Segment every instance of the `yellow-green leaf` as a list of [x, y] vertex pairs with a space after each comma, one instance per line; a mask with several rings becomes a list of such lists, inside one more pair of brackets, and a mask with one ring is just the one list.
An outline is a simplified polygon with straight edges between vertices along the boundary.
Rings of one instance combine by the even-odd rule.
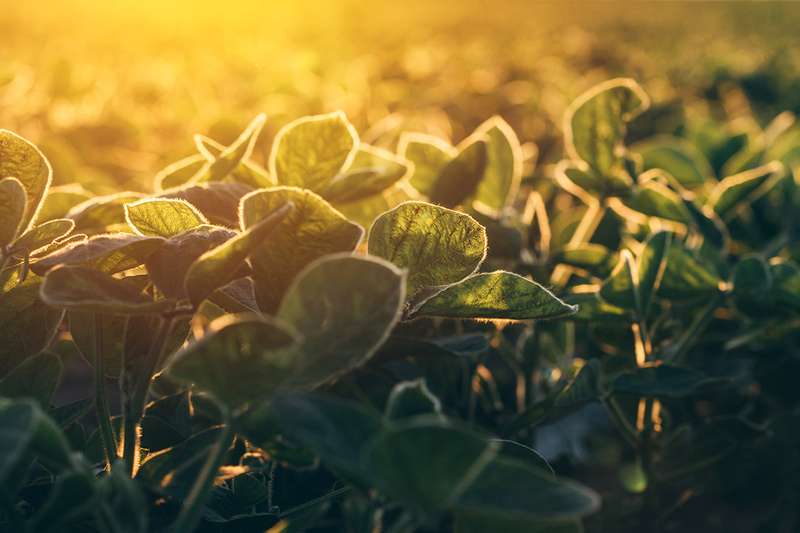
[[414, 201], [404, 203], [380, 216], [374, 223], [369, 234], [369, 253], [383, 258], [408, 271], [407, 295], [411, 299], [424, 290], [445, 286], [456, 282], [475, 272], [485, 257], [487, 240], [485, 229], [469, 215], [427, 203]]
[[347, 169], [355, 156], [359, 143], [357, 132], [347, 119], [342, 111], [300, 118], [289, 123], [280, 130], [275, 138], [269, 161], [269, 170], [280, 185], [297, 186], [321, 192], [339, 173]]
[[26, 231], [35, 220], [40, 206], [52, 181], [52, 168], [47, 160], [37, 147], [22, 137], [8, 130], [0, 129], [0, 179], [14, 177], [21, 183], [27, 194], [27, 204], [24, 217], [20, 226], [20, 231]]
[[403, 157], [413, 163], [414, 167], [410, 182], [418, 191], [427, 196], [431, 193], [440, 173], [450, 160], [458, 155], [458, 150], [446, 142], [436, 137], [419, 133], [403, 133], [399, 140], [398, 153]]
[[185, 200], [158, 198], [138, 200], [124, 206], [127, 221], [136, 234], [147, 236], [171, 237], [204, 224], [208, 224], [206, 217], [196, 208]]
[[14, 177], [8, 177], [0, 180], [0, 249], [1, 249], [13, 242], [19, 234], [25, 215], [25, 211], [27, 207], [27, 194], [21, 182]]
[[448, 162], [441, 171], [429, 194], [431, 202], [452, 208], [462, 203], [473, 194], [483, 178], [487, 162], [487, 144], [482, 135], [475, 135], [463, 143], [457, 156]]
[[13, 246], [12, 253], [24, 256], [67, 236], [74, 227], [74, 221], [70, 219], [56, 219], [45, 222], [34, 227], [25, 233], [16, 240]]
[[248, 229], [290, 201], [296, 208], [284, 218], [274, 232], [253, 251], [251, 259], [258, 303], [262, 311], [270, 313], [277, 309], [285, 292], [297, 274], [311, 262], [327, 254], [354, 250], [362, 238], [364, 231], [360, 226], [348, 220], [321, 197], [310, 191], [292, 187], [276, 187], [252, 192], [241, 200], [241, 223], [243, 229]]
[[458, 283], [451, 285], [425, 302], [415, 314], [419, 316], [436, 316], [456, 318], [508, 319], [522, 320], [554, 318], [569, 315], [575, 312], [577, 307], [566, 304], [545, 288], [535, 282], [510, 272], [496, 271], [497, 272], [475, 274]]
[[405, 176], [409, 169], [408, 161], [380, 148], [370, 146], [362, 143], [349, 169], [343, 174], [334, 179], [326, 188], [322, 196], [333, 203], [351, 203], [383, 192]]
[[522, 174], [522, 152], [519, 141], [514, 131], [502, 117], [494, 116], [477, 128], [476, 132], [487, 141], [487, 162], [483, 177], [479, 184], [474, 197], [477, 207], [494, 214], [507, 206], [517, 194]]

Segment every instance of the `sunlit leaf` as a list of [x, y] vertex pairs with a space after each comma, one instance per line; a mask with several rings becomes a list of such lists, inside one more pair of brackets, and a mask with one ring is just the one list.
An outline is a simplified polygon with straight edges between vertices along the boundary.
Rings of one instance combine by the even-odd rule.
[[495, 116], [485, 122], [475, 131], [487, 141], [487, 161], [483, 178], [480, 182], [474, 197], [477, 207], [494, 212], [500, 211], [508, 205], [517, 194], [522, 173], [522, 153], [519, 141], [515, 133], [508, 123], [499, 116]]
[[636, 189], [626, 201], [627, 206], [645, 215], [688, 224], [692, 222], [692, 216], [681, 197], [674, 191], [665, 185], [654, 180], [650, 180]]
[[[268, 172], [259, 165], [249, 159], [250, 154], [246, 154], [248, 157], [243, 158], [235, 168], [231, 171], [227, 177], [223, 178], [223, 182], [244, 185], [254, 188], [259, 188], [275, 186], [276, 182]], [[195, 135], [195, 143], [201, 153], [206, 160], [213, 163], [218, 158], [225, 152], [226, 147], [210, 138], [202, 135]]]
[[625, 78], [619, 78], [604, 82], [590, 89], [575, 100], [566, 112], [565, 125], [565, 147], [571, 159], [584, 161], [596, 173], [603, 176], [613, 173], [614, 169], [619, 166], [627, 122], [649, 107], [649, 99], [642, 89], [635, 81]]
[[114, 278], [105, 273], [81, 266], [59, 266], [48, 272], [40, 289], [41, 298], [47, 305], [60, 309], [87, 311], [101, 313], [130, 315], [162, 312], [175, 304], [168, 300], [155, 301], [142, 293], [139, 287], [129, 281]]
[[189, 182], [199, 171], [203, 167], [206, 162], [206, 158], [199, 154], [195, 154], [172, 163], [157, 173], [154, 179], [154, 183], [156, 191], [165, 191], [173, 188], [182, 186]]
[[427, 195], [431, 193], [440, 173], [450, 160], [454, 158], [458, 153], [456, 149], [444, 141], [436, 137], [419, 133], [404, 133], [399, 140], [398, 153], [415, 165], [410, 181], [413, 186], [421, 193]]
[[462, 281], [448, 287], [425, 302], [415, 314], [422, 316], [439, 316], [455, 318], [513, 319], [520, 320], [554, 318], [568, 315], [575, 312], [577, 308], [566, 304], [541, 285], [511, 272], [499, 271], [495, 272], [475, 274]]
[[210, 182], [172, 189], [162, 194], [161, 198], [177, 199], [186, 200], [195, 207], [213, 224], [235, 227], [239, 225], [239, 204], [242, 197], [253, 191], [253, 187], [237, 182]]
[[266, 115], [260, 113], [250, 123], [234, 142], [234, 143], [227, 147], [211, 162], [198, 172], [196, 176], [191, 179], [192, 183], [196, 183], [220, 181], [236, 170], [242, 162], [249, 158], [259, 134], [266, 120]]
[[140, 193], [127, 191], [105, 196], [99, 196], [91, 198], [71, 208], [65, 216], [75, 221], [75, 231], [92, 235], [109, 231], [109, 228], [117, 228], [121, 225], [128, 227], [125, 215], [124, 205], [141, 199], [146, 196]]
[[0, 249], [13, 242], [19, 234], [22, 225], [25, 219], [25, 211], [27, 208], [27, 194], [21, 182], [14, 177], [0, 179]]
[[367, 145], [362, 142], [349, 169], [329, 183], [322, 194], [327, 200], [333, 203], [351, 203], [381, 193], [406, 175], [409, 169], [407, 161], [385, 150]]
[[369, 233], [369, 253], [383, 258], [408, 271], [407, 297], [412, 298], [423, 290], [447, 285], [457, 282], [476, 271], [486, 255], [486, 233], [484, 228], [468, 215], [423, 202], [406, 202], [377, 218]]
[[333, 113], [300, 118], [284, 126], [275, 137], [269, 163], [269, 171], [281, 185], [296, 186], [320, 192], [341, 172], [350, 166], [358, 148], [359, 140], [356, 131], [341, 110]]
[[755, 199], [758, 195], [764, 193], [769, 185], [775, 181], [770, 178], [777, 176], [782, 169], [782, 165], [776, 161], [726, 178], [719, 182], [710, 193], [708, 203], [718, 215], [724, 219], [729, 219], [737, 207]]
[[153, 236], [170, 237], [208, 223], [207, 219], [191, 204], [183, 200], [150, 198], [137, 201], [124, 206], [127, 221], [131, 227], [137, 234], [145, 236]]
[[12, 253], [23, 256], [31, 253], [50, 244], [54, 241], [62, 239], [70, 233], [74, 227], [74, 222], [70, 219], [54, 219], [35, 226], [18, 238], [13, 245]]
[[198, 305], [216, 289], [225, 285], [234, 279], [248, 257], [279, 225], [284, 218], [294, 207], [292, 203], [287, 203], [251, 227], [220, 245], [204, 253], [191, 264], [185, 276], [185, 286], [187, 294], [194, 305]]
[[20, 233], [26, 231], [36, 220], [38, 211], [49, 187], [52, 179], [52, 169], [48, 161], [38, 148], [22, 137], [8, 130], [0, 129], [0, 180], [10, 177], [16, 178], [25, 189], [27, 205], [24, 211], [24, 216], [19, 226]]
[[365, 363], [381, 345], [399, 319], [404, 300], [404, 274], [393, 265], [377, 258], [336, 254], [314, 262], [298, 275], [281, 303], [277, 316], [297, 329], [303, 338], [292, 357], [294, 368], [292, 382], [298, 385], [313, 386], [329, 381]]
[[638, 309], [638, 298], [636, 285], [637, 277], [635, 260], [628, 250], [623, 250], [620, 256], [619, 262], [610, 276], [606, 279], [601, 287], [599, 294], [604, 301], [621, 308], [628, 309]]
[[597, 277], [605, 278], [610, 274], [617, 262], [618, 258], [616, 253], [601, 245], [592, 243], [588, 243], [561, 250], [555, 254], [553, 259], [556, 263], [568, 265], [579, 269], [584, 270]]
[[311, 262], [327, 254], [354, 250], [363, 235], [363, 229], [348, 220], [321, 197], [311, 191], [290, 187], [279, 187], [256, 191], [243, 198], [241, 206], [241, 221], [243, 229], [249, 229], [277, 209], [290, 201], [296, 208], [282, 220], [279, 226], [251, 255], [257, 300], [263, 312], [273, 312], [277, 309], [285, 292], [297, 274]]

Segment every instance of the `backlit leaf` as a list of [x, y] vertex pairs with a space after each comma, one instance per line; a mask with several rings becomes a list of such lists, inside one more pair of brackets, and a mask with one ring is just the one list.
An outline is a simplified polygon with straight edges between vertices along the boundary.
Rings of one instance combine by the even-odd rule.
[[511, 272], [499, 271], [495, 272], [475, 274], [462, 281], [448, 287], [425, 302], [415, 314], [422, 316], [439, 316], [455, 318], [513, 319], [520, 320], [554, 318], [569, 315], [576, 311], [576, 307], [566, 304], [541, 285]]
[[407, 161], [385, 150], [367, 145], [362, 142], [349, 169], [343, 174], [332, 180], [321, 195], [334, 204], [354, 202], [381, 193], [406, 175], [409, 169], [409, 165]]
[[276, 311], [287, 289], [297, 274], [311, 262], [327, 254], [354, 250], [363, 235], [363, 228], [349, 221], [326, 201], [313, 192], [292, 187], [278, 187], [270, 189], [255, 191], [242, 199], [241, 210], [242, 229], [249, 229], [277, 209], [289, 202], [294, 203], [295, 209], [282, 219], [279, 226], [251, 255], [257, 300], [262, 311], [270, 313]]
[[419, 133], [405, 133], [399, 138], [398, 153], [415, 165], [410, 181], [413, 187], [425, 195], [430, 195], [442, 169], [458, 154], [457, 150], [449, 144], [439, 138]]
[[711, 192], [708, 203], [719, 216], [726, 220], [731, 218], [737, 207], [753, 200], [758, 195], [764, 192], [771, 182], [775, 181], [770, 179], [778, 175], [783, 167], [779, 162], [774, 162], [727, 177], [718, 183]]
[[127, 221], [131, 227], [137, 234], [145, 236], [159, 236], [168, 238], [206, 223], [209, 221], [192, 205], [184, 200], [155, 198], [150, 198], [137, 201], [124, 206]]
[[18, 238], [13, 247], [12, 253], [23, 256], [31, 253], [50, 244], [54, 241], [62, 239], [70, 233], [74, 227], [74, 222], [70, 219], [54, 219], [35, 226]]
[[488, 148], [483, 136], [476, 136], [465, 141], [458, 154], [443, 167], [429, 194], [430, 201], [451, 208], [461, 204], [475, 192], [484, 175], [488, 157]]
[[0, 129], [0, 180], [10, 177], [16, 178], [24, 188], [26, 193], [27, 206], [24, 212], [24, 216], [19, 226], [21, 232], [26, 231], [36, 220], [38, 211], [52, 180], [52, 169], [48, 161], [38, 148], [22, 137], [8, 130]]
[[358, 148], [359, 140], [356, 131], [341, 110], [333, 113], [300, 118], [284, 126], [275, 137], [269, 163], [269, 170], [281, 185], [302, 187], [316, 191], [321, 191], [341, 172], [347, 169], [352, 162]]
[[380, 216], [374, 223], [369, 233], [369, 253], [383, 258], [408, 271], [407, 297], [412, 298], [422, 291], [455, 283], [476, 271], [486, 255], [486, 233], [484, 228], [468, 215], [423, 202], [406, 202]]
[[631, 148], [642, 156], [644, 169], [662, 169], [674, 177], [683, 187], [690, 188], [700, 187], [714, 176], [713, 170], [703, 154], [690, 143], [683, 139], [665, 136], [661, 136], [642, 142]]
[[487, 141], [487, 161], [483, 178], [480, 182], [474, 198], [480, 208], [487, 208], [491, 212], [502, 211], [517, 194], [522, 173], [522, 152], [519, 141], [515, 133], [508, 123], [499, 116], [495, 116], [485, 122], [475, 131]]
[[25, 211], [27, 207], [27, 194], [23, 186], [20, 181], [12, 177], [0, 179], [0, 249], [13, 242], [19, 234], [25, 217]]

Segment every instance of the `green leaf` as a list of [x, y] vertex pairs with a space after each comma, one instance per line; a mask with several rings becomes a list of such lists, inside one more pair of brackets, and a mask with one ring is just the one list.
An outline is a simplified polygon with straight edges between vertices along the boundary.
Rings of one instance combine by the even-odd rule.
[[200, 390], [210, 394], [230, 408], [235, 408], [249, 402], [253, 402], [271, 395], [290, 371], [291, 361], [284, 357], [284, 349], [297, 342], [297, 335], [282, 322], [271, 318], [254, 315], [226, 315], [215, 320], [210, 324], [208, 332], [200, 339], [191, 343], [177, 352], [169, 364], [169, 375], [183, 383], [192, 384]]
[[375, 483], [382, 492], [426, 514], [433, 514], [449, 509], [459, 501], [496, 455], [499, 445], [480, 434], [436, 418], [418, 417], [407, 422], [391, 425], [371, 441], [364, 453], [363, 468], [373, 474]]
[[636, 267], [634, 259], [631, 253], [627, 250], [622, 250], [619, 262], [612, 273], [609, 278], [604, 281], [600, 289], [599, 296], [606, 302], [615, 306], [627, 309], [639, 309], [639, 298], [637, 292], [636, 281]]
[[744, 313], [755, 316], [767, 316], [769, 312], [772, 283], [772, 275], [769, 265], [761, 256], [752, 255], [743, 258], [736, 264], [733, 274], [733, 287], [732, 291], [737, 307]]
[[322, 191], [341, 172], [345, 170], [351, 165], [359, 145], [358, 134], [342, 111], [327, 114], [304, 117], [291, 122], [282, 128], [275, 137], [269, 161], [269, 171], [281, 185], [302, 187], [316, 191]]
[[595, 492], [574, 482], [556, 479], [549, 473], [533, 467], [517, 459], [500, 455], [489, 462], [466, 491], [457, 499], [456, 508], [460, 513], [473, 514], [486, 517], [490, 516], [503, 520], [507, 519], [526, 520], [532, 522], [553, 520], [557, 521], [580, 518], [597, 510], [600, 505], [600, 498]]
[[489, 514], [460, 512], [456, 514], [454, 525], [454, 533], [482, 533], [489, 531], [500, 533], [583, 533], [584, 530], [579, 520], [567, 521], [550, 521], [532, 520], [524, 518], [514, 518]]
[[56, 241], [64, 238], [71, 232], [74, 227], [74, 222], [70, 219], [55, 219], [37, 225], [18, 238], [13, 244], [12, 253], [16, 255], [23, 256], [28, 255]]
[[[103, 344], [101, 354], [106, 376], [111, 377], [119, 377], [122, 366], [125, 332], [129, 317], [122, 315], [101, 315], [102, 335]], [[97, 359], [95, 337], [95, 313], [77, 310], [73, 310], [68, 313], [70, 335], [81, 354], [93, 368]]]
[[8, 178], [0, 179], [0, 250], [14, 241], [19, 234], [25, 217], [25, 211], [27, 207], [27, 194], [21, 182], [15, 178], [10, 177]]
[[681, 243], [674, 241], [669, 249], [666, 261], [666, 265], [658, 293], [663, 298], [678, 300], [690, 300], [719, 293], [722, 281], [718, 275], [693, 256]]
[[163, 194], [162, 198], [186, 200], [195, 207], [213, 224], [236, 228], [239, 224], [239, 204], [242, 197], [253, 191], [253, 187], [237, 182], [210, 182], [173, 189]]
[[424, 379], [420, 378], [416, 380], [400, 382], [393, 387], [386, 404], [385, 414], [386, 420], [400, 420], [421, 415], [442, 415], [442, 408], [440, 400], [428, 389]]
[[494, 116], [482, 124], [477, 128], [476, 133], [482, 136], [487, 142], [487, 161], [483, 177], [478, 186], [474, 199], [478, 208], [492, 213], [497, 213], [507, 207], [516, 196], [521, 179], [523, 158], [520, 143], [514, 131], [502, 117]]
[[487, 145], [482, 136], [475, 136], [466, 140], [456, 156], [446, 164], [440, 173], [429, 194], [430, 202], [451, 208], [461, 204], [476, 191], [476, 189], [483, 178], [487, 163]]
[[126, 218], [133, 231], [140, 235], [147, 236], [171, 237], [209, 222], [193, 205], [183, 200], [155, 198], [136, 201], [124, 206]]
[[604, 177], [613, 173], [620, 164], [627, 122], [649, 107], [649, 99], [642, 89], [633, 79], [617, 78], [597, 85], [578, 97], [567, 110], [565, 120], [565, 149], [571, 159], [583, 161], [596, 173]]
[[758, 196], [766, 192], [775, 181], [775, 177], [780, 176], [783, 166], [778, 162], [773, 162], [768, 164], [727, 177], [718, 183], [710, 193], [708, 203], [719, 216], [725, 220], [729, 220], [735, 214], [738, 206], [745, 205], [751, 202]]
[[154, 183], [156, 191], [164, 191], [185, 185], [199, 172], [206, 162], [206, 158], [199, 154], [195, 154], [172, 163], [158, 172], [154, 178]]
[[630, 394], [647, 397], [676, 398], [688, 396], [703, 386], [718, 381], [699, 372], [686, 368], [667, 365], [641, 367], [620, 375], [612, 383], [612, 390], [617, 393]]
[[410, 181], [412, 186], [424, 195], [429, 196], [438, 178], [440, 173], [450, 160], [456, 157], [458, 150], [439, 138], [425, 134], [405, 132], [401, 135], [398, 146], [398, 153], [405, 158], [413, 163], [414, 168]]
[[0, 381], [0, 397], [13, 398], [31, 398], [37, 401], [44, 408], [48, 408], [52, 397], [56, 390], [60, 381], [62, 370], [62, 365], [58, 356], [50, 352], [43, 352], [25, 359]]
[[[226, 228], [208, 225], [202, 225], [169, 238], [161, 247], [148, 257], [145, 263], [149, 274], [156, 287], [169, 298], [186, 298], [185, 279], [188, 271], [193, 263], [205, 253], [235, 237], [237, 233]], [[236, 277], [236, 272], [230, 273]]]
[[90, 235], [107, 232], [113, 230], [119, 231], [123, 225], [126, 231], [130, 228], [126, 221], [124, 205], [145, 198], [145, 194], [126, 191], [110, 195], [91, 198], [71, 208], [65, 216], [75, 221], [75, 231], [86, 233]]
[[52, 169], [48, 161], [38, 148], [22, 137], [8, 130], [0, 129], [0, 179], [11, 177], [16, 178], [21, 184], [25, 190], [27, 203], [22, 220], [18, 227], [21, 233], [25, 231], [35, 222], [40, 207], [52, 180]]
[[220, 245], [204, 253], [191, 264], [185, 276], [185, 284], [186, 292], [193, 304], [197, 306], [215, 290], [225, 285], [237, 277], [248, 256], [278, 227], [280, 223], [295, 206], [291, 203], [287, 203], [279, 208], [255, 225]]
[[361, 468], [362, 449], [382, 429], [382, 419], [358, 403], [316, 393], [294, 393], [284, 392], [276, 395], [271, 402], [263, 404], [241, 418], [239, 422], [245, 435], [257, 444], [270, 440], [275, 427], [293, 442], [309, 450], [319, 457], [322, 463], [344, 473], [368, 486], [370, 473]]
[[363, 236], [363, 228], [349, 221], [326, 201], [313, 192], [292, 187], [278, 187], [270, 189], [255, 191], [241, 199], [241, 222], [243, 230], [252, 227], [275, 210], [289, 202], [294, 203], [295, 209], [281, 221], [279, 227], [251, 254], [257, 301], [262, 311], [272, 313], [277, 309], [287, 289], [299, 272], [313, 261], [327, 254], [354, 250]]
[[[222, 180], [227, 183], [231, 183], [243, 185], [253, 188], [261, 188], [275, 186], [276, 182], [268, 172], [259, 165], [249, 159], [251, 154], [248, 153], [230, 173], [230, 174]], [[206, 160], [213, 163], [226, 150], [225, 146], [210, 138], [202, 135], [195, 135], [195, 143], [199, 150]]]
[[[635, 189], [629, 198], [625, 202], [628, 207], [645, 215], [673, 221], [688, 225], [693, 221], [692, 215], [679, 195], [667, 186], [652, 179]], [[640, 181], [644, 181], [652, 173], [661, 174], [661, 171], [656, 170], [640, 175]]]
[[31, 273], [21, 282], [19, 271], [15, 271], [5, 282], [0, 293], [0, 377], [27, 357], [43, 350], [51, 341], [63, 316], [63, 311], [47, 307], [39, 298], [39, 290], [43, 279]]
[[423, 316], [440, 316], [454, 318], [512, 319], [518, 320], [556, 318], [569, 315], [575, 312], [578, 308], [566, 304], [541, 285], [511, 272], [497, 271], [490, 273], [482, 273], [473, 275], [460, 282], [451, 285], [425, 302], [414, 315]]
[[332, 203], [351, 203], [381, 193], [404, 177], [409, 169], [408, 161], [385, 150], [362, 143], [359, 148], [349, 169], [344, 173], [339, 175], [325, 187], [322, 196]]
[[42, 410], [34, 400], [13, 400], [0, 398], [0, 426], [3, 430], [0, 434], [0, 448], [3, 452], [0, 456], [0, 483], [5, 487], [14, 486], [18, 481], [10, 481], [9, 477], [15, 474], [17, 465], [32, 455], [39, 457], [44, 463], [62, 468], [70, 463], [70, 451], [66, 439], [56, 424]]
[[74, 266], [80, 265], [111, 274], [124, 271], [140, 265], [146, 261], [151, 255], [167, 242], [161, 237], [147, 237], [125, 233], [114, 233], [116, 234], [99, 235], [86, 240], [72, 243], [32, 264], [32, 270], [40, 275], [61, 264]]
[[75, 206], [90, 199], [92, 195], [84, 188], [78, 184], [69, 184], [50, 187], [44, 200], [37, 218], [40, 221], [46, 221], [54, 219], [66, 217], [67, 213]]
[[592, 243], [587, 243], [561, 250], [554, 254], [553, 261], [559, 264], [564, 264], [587, 272], [596, 277], [604, 278], [608, 277], [616, 265], [618, 260], [618, 255], [604, 246]]
[[393, 265], [377, 258], [336, 254], [318, 260], [301, 272], [287, 291], [276, 316], [294, 326], [304, 338], [291, 356], [294, 368], [292, 381], [295, 385], [314, 386], [327, 382], [365, 363], [383, 343], [399, 319], [404, 301], [404, 274]]
[[666, 136], [659, 136], [635, 145], [632, 150], [640, 154], [643, 160], [643, 166], [645, 170], [656, 169], [662, 169], [674, 177], [683, 187], [690, 188], [702, 187], [707, 181], [713, 179], [714, 172], [704, 155], [692, 144], [683, 139]]
[[772, 285], [771, 296], [778, 305], [796, 313], [800, 312], [800, 269], [796, 264], [788, 262], [778, 262], [770, 265], [770, 272], [772, 280]]
[[406, 202], [380, 216], [374, 223], [369, 234], [369, 253], [388, 260], [400, 267], [408, 270], [407, 297], [412, 299], [422, 291], [445, 286], [456, 282], [475, 272], [485, 257], [487, 240], [485, 229], [469, 215], [423, 202]]
[[47, 305], [60, 309], [87, 311], [101, 313], [131, 315], [140, 314], [159, 313], [173, 306], [174, 302], [167, 300], [153, 300], [142, 293], [139, 287], [127, 280], [114, 278], [107, 274], [81, 266], [59, 266], [48, 272], [40, 289], [41, 298]]
[[250, 157], [259, 134], [266, 120], [266, 115], [260, 113], [250, 123], [233, 144], [226, 148], [192, 179], [192, 183], [212, 182], [224, 179], [240, 167], [240, 165]]
[[644, 248], [637, 259], [638, 289], [641, 316], [646, 317], [651, 303], [659, 288], [667, 263], [668, 252], [672, 241], [672, 234], [668, 232], [660, 232], [651, 236], [647, 241]]

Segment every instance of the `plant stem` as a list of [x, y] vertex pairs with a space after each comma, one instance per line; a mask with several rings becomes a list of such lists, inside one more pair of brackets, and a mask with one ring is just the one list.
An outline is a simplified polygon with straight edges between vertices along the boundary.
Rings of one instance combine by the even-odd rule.
[[638, 440], [639, 436], [635, 428], [630, 424], [616, 399], [610, 395], [603, 399], [603, 402], [611, 415], [612, 419], [625, 439], [633, 448], [638, 450], [639, 446]]
[[103, 354], [103, 326], [101, 313], [94, 313], [94, 337], [95, 347], [94, 351], [95, 385], [95, 396], [94, 400], [98, 426], [106, 462], [106, 471], [110, 471], [113, 463], [117, 458], [117, 443], [111, 422], [111, 415], [105, 389], [105, 374]]
[[183, 505], [174, 525], [171, 531], [175, 533], [189, 533], [194, 531], [202, 515], [202, 509], [206, 502], [214, 485], [214, 479], [219, 468], [224, 460], [226, 453], [232, 442], [234, 434], [227, 410], [223, 408], [223, 422], [221, 434], [209, 454], [198, 477], [195, 481], [189, 494]]
[[280, 513], [279, 517], [284, 518], [293, 514], [306, 510], [326, 501], [333, 499], [352, 490], [348, 485], [334, 490], [324, 495], [294, 507], [284, 512]]
[[144, 412], [147, 396], [152, 378], [173, 324], [173, 320], [161, 317], [159, 323], [156, 334], [148, 352], [136, 370], [133, 380], [133, 389], [129, 397], [124, 390], [123, 395], [125, 405], [124, 412], [123, 457], [129, 474], [134, 477], [138, 465], [139, 445], [140, 441], [139, 428]]

